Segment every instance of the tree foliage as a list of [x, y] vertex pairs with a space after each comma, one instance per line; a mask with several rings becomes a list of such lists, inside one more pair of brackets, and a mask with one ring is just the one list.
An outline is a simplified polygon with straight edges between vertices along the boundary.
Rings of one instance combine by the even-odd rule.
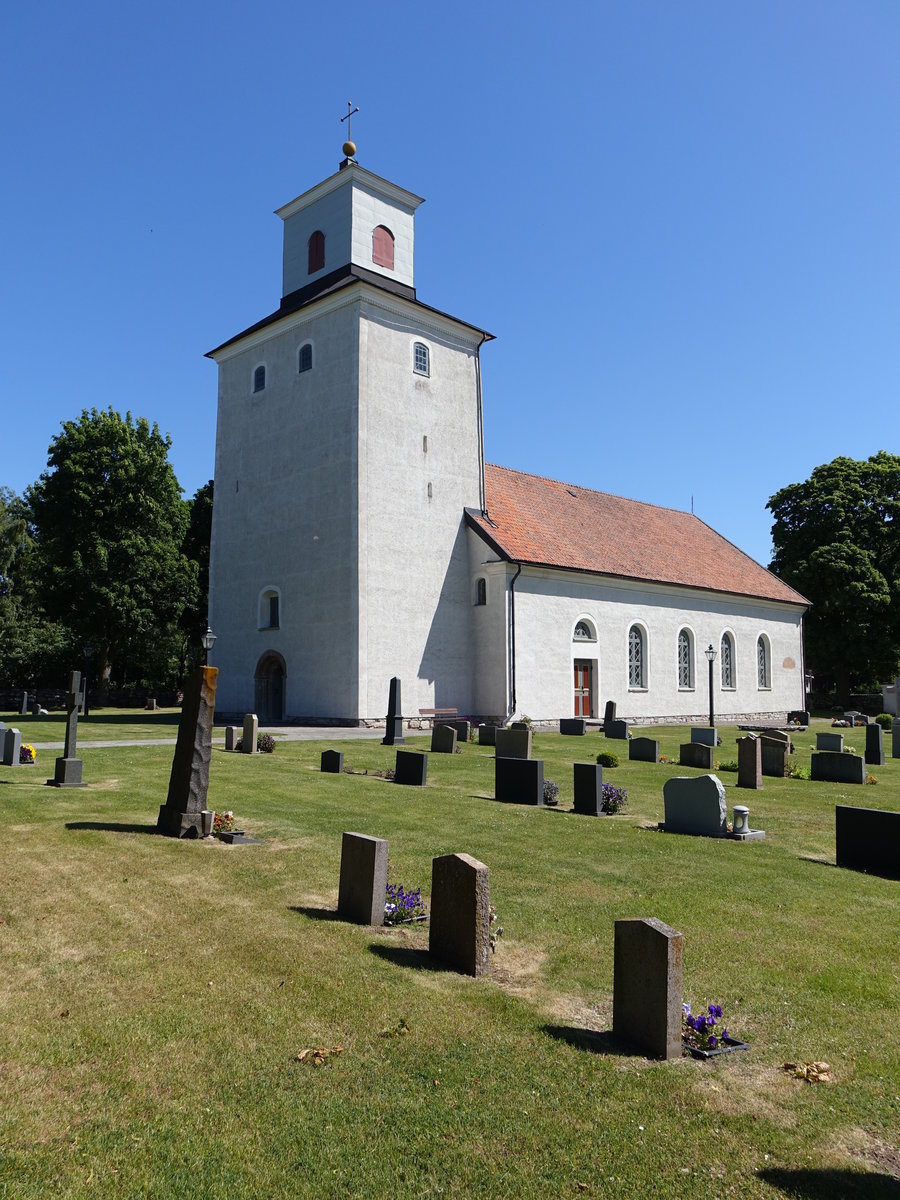
[[164, 682], [173, 678], [184, 655], [178, 623], [184, 609], [195, 602], [197, 567], [182, 550], [190, 513], [167, 455], [172, 442], [144, 418], [123, 417], [111, 409], [83, 411], [78, 421], [66, 421], [49, 448], [48, 468], [26, 494], [35, 551], [37, 591], [47, 616], [69, 630], [76, 645], [93, 644], [96, 669], [103, 681], [123, 684]]
[[863, 462], [842, 457], [816, 468], [808, 480], [780, 489], [767, 504], [774, 517], [772, 570], [813, 602], [805, 623], [807, 660], [814, 671], [832, 675], [844, 704], [854, 688], [868, 688], [896, 675], [900, 661], [900, 457], [881, 451]]

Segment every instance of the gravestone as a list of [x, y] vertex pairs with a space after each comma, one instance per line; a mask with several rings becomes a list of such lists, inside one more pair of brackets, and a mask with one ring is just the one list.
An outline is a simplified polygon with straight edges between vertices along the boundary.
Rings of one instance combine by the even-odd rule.
[[522, 729], [497, 729], [495, 743], [497, 757], [521, 759], [530, 759], [532, 751], [532, 731], [526, 727]]
[[559, 731], [561, 735], [570, 736], [584, 736], [586, 733], [586, 721], [582, 718], [570, 718], [566, 719], [560, 719], [559, 726]]
[[714, 767], [714, 747], [698, 742], [680, 744], [680, 754], [679, 765], [697, 768], [710, 772]]
[[393, 677], [390, 682], [389, 689], [389, 704], [386, 719], [386, 731], [385, 736], [382, 740], [382, 745], [404, 744], [401, 693], [401, 680], [397, 677]]
[[604, 713], [604, 732], [605, 736], [610, 736], [608, 729], [616, 720], [617, 706], [615, 701], [610, 700], [606, 702]]
[[579, 814], [595, 816], [602, 815], [602, 768], [599, 764], [587, 763], [574, 763], [573, 767], [574, 777], [574, 811]]
[[338, 907], [338, 914], [346, 920], [365, 925], [380, 926], [384, 924], [385, 904], [388, 868], [388, 842], [383, 839], [353, 832], [343, 832], [342, 839]]
[[343, 753], [333, 750], [326, 750], [321, 753], [320, 764], [320, 771], [324, 773], [341, 773], [343, 769]]
[[443, 724], [448, 724], [454, 728], [457, 734], [457, 741], [461, 743], [468, 743], [471, 739], [471, 725], [469, 720], [462, 720], [444, 721]]
[[431, 748], [431, 753], [455, 754], [457, 746], [457, 729], [450, 725], [435, 725], [432, 731]]
[[544, 767], [543, 760], [507, 758], [498, 755], [495, 759], [495, 798], [499, 801], [540, 806], [544, 806]]
[[621, 740], [627, 740], [628, 736], [628, 723], [623, 720], [614, 720], [605, 725], [604, 730], [605, 736], [610, 739]]
[[5, 731], [3, 742], [3, 755], [2, 762], [4, 766], [18, 767], [20, 764], [21, 732], [16, 728], [12, 727]]
[[639, 737], [630, 739], [629, 746], [629, 760], [643, 761], [657, 763], [659, 759], [659, 741], [646, 737]]
[[860, 755], [850, 753], [824, 752], [814, 752], [811, 757], [811, 780], [816, 781], [838, 782], [864, 785], [866, 774], [864, 758]]
[[82, 787], [86, 786], [82, 781], [82, 761], [76, 757], [78, 714], [83, 702], [83, 693], [81, 685], [81, 672], [75, 671], [70, 673], [69, 688], [66, 699], [66, 730], [64, 756], [55, 759], [55, 778], [46, 780], [48, 785], [58, 787]]
[[615, 922], [614, 951], [613, 1034], [651, 1057], [662, 1059], [680, 1058], [682, 1053], [682, 935], [656, 918], [619, 920]]
[[432, 868], [431, 905], [429, 936], [429, 954], [458, 971], [478, 978], [488, 970], [490, 951], [490, 904], [489, 871], [486, 865], [466, 854], [452, 854], [434, 858]]
[[225, 750], [231, 752], [235, 752], [242, 732], [240, 727], [232, 726], [226, 726], [225, 731]]
[[738, 755], [738, 777], [737, 786], [743, 788], [758, 789], [762, 788], [762, 751], [760, 739], [751, 735], [737, 739]]
[[844, 711], [844, 719], [848, 721], [851, 727], [866, 725], [870, 722], [867, 715], [857, 710]]
[[876, 723], [871, 723], [866, 728], [865, 763], [872, 766], [883, 766], [885, 761], [882, 726]]
[[184, 684], [182, 708], [166, 803], [160, 807], [156, 829], [167, 836], [196, 838], [203, 835], [203, 825], [209, 782], [209, 775], [218, 669], [201, 665], [190, 675]]
[[695, 744], [699, 744], [716, 747], [718, 743], [718, 738], [717, 729], [712, 727], [691, 727], [691, 742]]
[[792, 710], [787, 715], [788, 723], [793, 723], [809, 727], [810, 722], [810, 713], [806, 710]]
[[835, 810], [836, 828], [836, 862], [838, 866], [900, 879], [900, 812], [837, 805]]
[[788, 745], [784, 742], [764, 735], [760, 738], [761, 748], [761, 762], [763, 775], [771, 777], [784, 778], [786, 769], [786, 761], [788, 754]]
[[244, 754], [255, 755], [257, 752], [257, 743], [259, 723], [257, 714], [249, 713], [244, 715], [242, 734], [242, 751]]
[[816, 736], [816, 749], [819, 751], [844, 752], [844, 735], [841, 733], [818, 732]]
[[900, 719], [895, 719], [892, 723], [892, 758], [896, 759], [900, 757]]
[[480, 745], [484, 745], [495, 746], [496, 740], [497, 727], [493, 725], [483, 724], [478, 725], [478, 741]]
[[709, 774], [696, 777], [672, 777], [664, 783], [664, 824], [660, 827], [667, 831], [698, 836], [719, 837], [727, 836], [727, 823], [725, 789], [716, 775]]
[[158, 707], [156, 698], [149, 698], [146, 700], [145, 709], [148, 711], [157, 711]]
[[20, 706], [19, 715], [28, 715], [28, 692], [24, 690]]
[[428, 754], [424, 753], [409, 751], [397, 751], [395, 766], [395, 783], [412, 786], [426, 786]]
[[31, 705], [31, 715], [36, 716], [41, 715], [42, 709], [41, 705], [37, 698], [35, 698]]
[[766, 729], [762, 735], [770, 740], [779, 742], [789, 748], [791, 743], [791, 734], [785, 731], [776, 729]]

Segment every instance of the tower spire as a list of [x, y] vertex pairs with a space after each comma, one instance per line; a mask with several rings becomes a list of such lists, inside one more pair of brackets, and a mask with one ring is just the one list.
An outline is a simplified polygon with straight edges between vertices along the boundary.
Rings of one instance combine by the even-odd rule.
[[347, 121], [347, 139], [344, 143], [342, 149], [345, 157], [339, 165], [341, 170], [355, 161], [356, 147], [355, 143], [351, 139], [351, 120], [352, 116], [360, 111], [358, 106], [353, 106], [352, 101], [348, 100], [348, 112], [340, 118], [341, 122]]

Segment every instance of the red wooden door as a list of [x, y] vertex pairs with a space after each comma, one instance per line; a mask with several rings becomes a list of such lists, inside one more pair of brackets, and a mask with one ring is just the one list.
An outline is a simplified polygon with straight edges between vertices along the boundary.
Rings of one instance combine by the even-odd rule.
[[590, 663], [582, 660], [575, 660], [574, 665], [574, 717], [590, 717], [592, 713], [591, 692], [591, 668]]

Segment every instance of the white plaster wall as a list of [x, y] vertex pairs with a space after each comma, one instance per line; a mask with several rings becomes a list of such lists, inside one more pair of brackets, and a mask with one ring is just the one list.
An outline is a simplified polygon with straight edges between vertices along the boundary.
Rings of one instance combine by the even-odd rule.
[[[418, 708], [438, 706], [472, 711], [471, 614], [468, 555], [462, 509], [479, 503], [480, 462], [475, 364], [477, 337], [448, 321], [424, 324], [421, 312], [412, 305], [387, 300], [369, 288], [360, 326], [359, 508], [360, 712], [369, 718], [385, 715], [389, 681], [394, 674], [402, 679], [404, 715], [416, 715]], [[430, 349], [431, 373], [427, 379], [413, 372], [413, 342], [422, 340]]]
[[[595, 679], [594, 715], [602, 718], [605, 701], [616, 700], [619, 714], [626, 719], [697, 716], [708, 712], [708, 663], [703, 651], [711, 642], [718, 652], [723, 631], [731, 630], [735, 641], [736, 689], [728, 691], [721, 689], [720, 656], [714, 662], [714, 703], [717, 717], [766, 712], [776, 713], [805, 707], [800, 610], [765, 602], [653, 585], [644, 586], [587, 576], [524, 568], [515, 586], [517, 710], [537, 720], [553, 720], [573, 713], [573, 659], [598, 659], [600, 680]], [[646, 690], [628, 688], [627, 632], [635, 620], [645, 628], [648, 659]], [[684, 626], [693, 632], [694, 686], [690, 690], [677, 688], [677, 635]], [[771, 645], [772, 688], [760, 689], [757, 682], [756, 647], [759, 634], [768, 635]], [[597, 643], [572, 642], [574, 624], [584, 617], [595, 624]]]
[[[283, 252], [283, 294], [286, 295], [351, 262], [352, 191], [349, 178], [346, 186], [337, 188], [286, 219], [284, 223]], [[323, 269], [310, 275], [308, 271], [308, 244], [311, 234], [319, 228], [325, 236], [325, 260]]]
[[[508, 565], [505, 560], [499, 560], [495, 552], [469, 527], [467, 535], [469, 570], [473, 656], [472, 661], [474, 715], [500, 718], [509, 716], [508, 664]], [[487, 603], [483, 606], [474, 606], [476, 580], [480, 576], [486, 580]]]
[[[252, 345], [228, 349], [219, 357], [220, 369], [211, 565], [210, 621], [218, 637], [210, 662], [220, 668], [217, 706], [224, 711], [248, 711], [254, 706], [254, 670], [264, 650], [278, 650], [286, 661], [285, 715], [355, 716], [357, 701], [357, 616], [356, 525], [358, 326], [358, 304], [308, 309], [250, 339]], [[280, 629], [258, 630], [258, 593], [269, 585], [281, 591]], [[313, 342], [313, 370], [299, 375], [297, 354], [303, 341]], [[267, 388], [253, 395], [252, 372], [259, 362], [267, 366]]]
[[[410, 286], [414, 286], [414, 210], [388, 201], [371, 188], [357, 183], [353, 189], [352, 212], [352, 236], [351, 261], [355, 264]], [[380, 225], [386, 226], [394, 236], [394, 270], [389, 269], [374, 263], [372, 256], [372, 238], [374, 229]]]

